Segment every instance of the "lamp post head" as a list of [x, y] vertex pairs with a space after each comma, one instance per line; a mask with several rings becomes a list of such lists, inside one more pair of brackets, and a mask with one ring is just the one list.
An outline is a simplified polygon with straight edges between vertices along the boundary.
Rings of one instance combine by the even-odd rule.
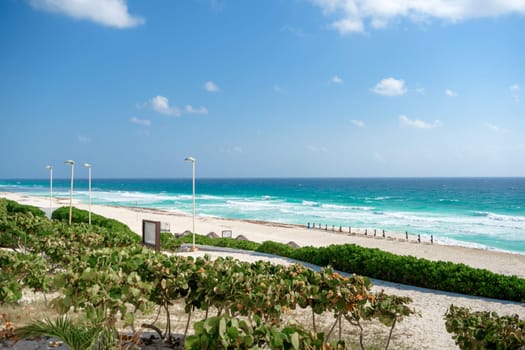
[[49, 170], [52, 170], [53, 168], [53, 166], [51, 165], [47, 165], [45, 168]]
[[186, 156], [185, 161], [189, 161], [190, 162], [195, 163], [195, 158], [191, 157], [187, 157]]
[[64, 163], [66, 164], [73, 165], [76, 163], [72, 160], [66, 160]]
[[87, 168], [91, 168], [92, 166], [92, 165], [88, 163], [84, 163], [83, 166]]

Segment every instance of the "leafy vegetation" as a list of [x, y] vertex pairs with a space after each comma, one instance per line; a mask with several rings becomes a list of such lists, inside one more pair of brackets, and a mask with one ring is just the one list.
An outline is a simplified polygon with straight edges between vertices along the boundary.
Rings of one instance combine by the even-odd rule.
[[[136, 233], [133, 232], [128, 226], [117, 220], [108, 218], [91, 212], [91, 221], [92, 225], [108, 229], [111, 232], [120, 236], [124, 236], [138, 243], [140, 240]], [[89, 211], [84, 210], [73, 207], [72, 214], [72, 222], [81, 224], [82, 223], [88, 223]], [[69, 207], [61, 207], [53, 211], [52, 215], [52, 219], [64, 222], [68, 222], [69, 218]]]
[[27, 326], [17, 329], [17, 335], [22, 338], [44, 336], [51, 336], [63, 340], [66, 346], [72, 350], [107, 349], [116, 344], [116, 339], [113, 334], [109, 337], [104, 333], [108, 330], [103, 326], [103, 322], [99, 322], [98, 324], [88, 323], [85, 324], [73, 322], [67, 315], [53, 320], [46, 318], [45, 320], [36, 322]]
[[[260, 245], [254, 242], [245, 240], [237, 240], [233, 238], [211, 238], [206, 236], [195, 234], [195, 240], [196, 244], [205, 245], [224, 247], [232, 248], [237, 249], [252, 250], [256, 250]], [[192, 235], [188, 235], [174, 240], [178, 245], [185, 243], [192, 243], [193, 237]]]
[[186, 341], [186, 349], [194, 350], [207, 349], [280, 349], [310, 349], [329, 350], [345, 347], [345, 343], [341, 341], [334, 345], [325, 342], [324, 333], [317, 333], [307, 330], [300, 326], [296, 325], [289, 325], [281, 329], [275, 326], [265, 323], [258, 317], [256, 317], [253, 325], [245, 320], [222, 315], [217, 317], [212, 317], [194, 324], [195, 330], [195, 334], [188, 337]]
[[[253, 250], [287, 257], [321, 266], [331, 266], [340, 271], [359, 274], [373, 278], [427, 288], [505, 300], [525, 302], [525, 280], [516, 276], [508, 276], [494, 273], [485, 269], [472, 268], [467, 265], [441, 261], [432, 261], [411, 256], [400, 256], [377, 249], [360, 247], [354, 244], [332, 245], [325, 247], [303, 247], [295, 249], [281, 243], [267, 241], [260, 244], [252, 242], [221, 238], [210, 238], [196, 235], [196, 243], [203, 244]], [[186, 237], [177, 241], [181, 243], [189, 243]]]
[[453, 333], [452, 337], [461, 349], [500, 349], [504, 350], [509, 349], [517, 349], [525, 345], [525, 320], [519, 319], [518, 315], [506, 316], [500, 316], [495, 312], [473, 312], [467, 308], [451, 305], [445, 317], [446, 323], [446, 328], [449, 333]]
[[34, 206], [21, 204], [15, 201], [7, 200], [5, 200], [5, 209], [6, 209], [8, 213], [26, 213], [24, 214], [31, 213], [33, 216], [38, 217], [45, 217], [45, 214], [41, 209]]
[[[171, 339], [171, 324], [170, 305], [182, 301], [187, 317], [187, 329], [194, 321], [198, 339], [188, 337], [187, 348], [211, 348], [217, 335], [222, 343], [230, 341], [233, 349], [238, 345], [234, 335], [243, 333], [255, 343], [277, 349], [323, 345], [330, 349], [330, 337], [335, 326], [344, 322], [359, 329], [359, 341], [363, 349], [364, 320], [377, 320], [392, 330], [397, 321], [414, 312], [408, 307], [409, 299], [377, 293], [371, 293], [368, 279], [358, 276], [343, 277], [329, 268], [317, 273], [298, 264], [287, 267], [261, 262], [250, 264], [228, 258], [211, 261], [208, 257], [196, 259], [158, 254], [139, 245], [136, 239], [131, 239], [123, 227], [103, 220], [92, 221], [112, 228], [82, 223], [69, 225], [57, 220], [52, 221], [24, 213], [8, 213], [0, 199], [0, 217], [3, 224], [0, 235], [10, 237], [7, 241], [16, 241], [17, 245], [11, 245], [12, 251], [0, 251], [2, 289], [0, 304], [12, 303], [19, 299], [23, 288], [29, 288], [35, 291], [59, 291], [61, 296], [50, 302], [60, 313], [81, 312], [85, 323], [74, 323], [68, 318], [42, 321], [19, 330], [19, 335], [46, 333], [61, 337], [73, 347], [82, 346], [93, 348], [93, 344], [102, 344], [109, 333], [115, 339], [117, 319], [121, 320], [133, 329], [137, 312], [149, 313], [157, 306], [166, 313], [167, 323], [162, 335], [165, 339]], [[297, 308], [309, 311], [312, 316], [312, 331], [307, 331], [297, 326], [282, 323], [284, 313]], [[334, 324], [326, 334], [317, 330], [316, 315], [330, 312], [334, 317]], [[204, 320], [194, 320], [196, 309], [205, 311]], [[208, 311], [216, 312], [217, 322], [208, 320]], [[239, 244], [234, 240], [224, 240], [225, 247]], [[222, 333], [223, 324], [228, 325], [228, 333]], [[256, 244], [243, 242], [245, 248]], [[339, 342], [339, 348], [344, 349], [344, 343]], [[24, 240], [14, 238], [23, 235]], [[391, 331], [387, 340], [388, 347]]]
[[[88, 348], [115, 348], [117, 341], [116, 323], [119, 319], [133, 329], [137, 312], [148, 313], [156, 308], [165, 312], [167, 321], [164, 330], [159, 332], [165, 340], [171, 339], [171, 304], [183, 303], [187, 319], [186, 333], [193, 322], [195, 334], [186, 338], [186, 349], [241, 349], [245, 348], [296, 349], [343, 349], [348, 348], [341, 336], [335, 341], [334, 329], [343, 324], [356, 329], [359, 346], [363, 349], [366, 330], [365, 321], [376, 320], [389, 329], [384, 346], [388, 349], [395, 324], [415, 312], [407, 306], [411, 299], [371, 292], [369, 279], [352, 274], [345, 278], [328, 266], [318, 273], [299, 265], [278, 266], [263, 262], [245, 263], [228, 258], [211, 261], [208, 257], [196, 259], [158, 254], [141, 246], [137, 235], [122, 223], [93, 215], [91, 226], [86, 224], [87, 212], [75, 209], [76, 218], [71, 226], [64, 223], [70, 212], [60, 208], [55, 220], [49, 220], [28, 210], [12, 210], [9, 201], [0, 199], [0, 245], [11, 249], [0, 251], [0, 304], [14, 303], [21, 298], [23, 288], [42, 292], [59, 291], [61, 296], [52, 301], [51, 305], [64, 315], [72, 311], [82, 313], [81, 322], [73, 322], [66, 317], [42, 321], [19, 330], [18, 335], [43, 333], [60, 337], [73, 348], [79, 344]], [[283, 244], [272, 242], [257, 243], [224, 238], [214, 239], [197, 235], [196, 243], [253, 250], [285, 256], [323, 266], [331, 265], [341, 271], [358, 272], [373, 277], [433, 288], [524, 301], [523, 279], [499, 275], [461, 265], [392, 255], [378, 250], [346, 245], [317, 248], [307, 247], [295, 249]], [[451, 307], [446, 317], [447, 329], [460, 347], [510, 349], [524, 343], [524, 322], [516, 316], [498, 316], [494, 313], [472, 313], [468, 310]], [[283, 316], [295, 309], [302, 309], [311, 314], [311, 326], [307, 329], [297, 325], [283, 323]], [[328, 329], [320, 330], [316, 317], [324, 312], [333, 315], [333, 322]], [[174, 248], [184, 242], [192, 242], [192, 235], [176, 240], [166, 235], [162, 243]], [[197, 310], [204, 311], [204, 319], [195, 319]], [[211, 310], [216, 315], [207, 317]]]

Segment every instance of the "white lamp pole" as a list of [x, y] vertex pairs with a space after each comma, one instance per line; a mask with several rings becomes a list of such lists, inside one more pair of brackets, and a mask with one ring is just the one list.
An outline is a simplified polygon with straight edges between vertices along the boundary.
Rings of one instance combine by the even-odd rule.
[[88, 189], [89, 201], [89, 211], [88, 222], [90, 226], [91, 224], [91, 171], [92, 165], [88, 163], [84, 163], [83, 166], [87, 168], [88, 168], [88, 185], [89, 191]]
[[74, 166], [75, 162], [72, 160], [68, 160], [64, 163], [71, 165], [71, 174], [70, 193], [70, 201], [69, 220], [69, 225], [71, 225], [72, 221], [72, 201], [74, 174]]
[[51, 165], [47, 165], [46, 168], [47, 169], [50, 171], [50, 217], [52, 213], [52, 208], [53, 190], [53, 185], [52, 187], [53, 181], [53, 166]]
[[195, 159], [192, 157], [189, 157], [185, 158], [185, 161], [188, 161], [192, 163], [192, 191], [193, 211], [193, 227], [192, 231], [193, 235], [193, 250], [195, 250]]

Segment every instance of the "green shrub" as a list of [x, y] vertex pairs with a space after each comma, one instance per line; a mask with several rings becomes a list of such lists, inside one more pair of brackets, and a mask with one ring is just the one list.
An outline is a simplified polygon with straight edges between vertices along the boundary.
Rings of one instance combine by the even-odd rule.
[[[197, 234], [195, 236], [195, 244], [225, 247], [237, 249], [250, 250], [255, 251], [259, 246], [259, 244], [251, 241], [238, 240], [231, 238], [212, 238]], [[190, 234], [175, 240], [179, 245], [184, 243], [188, 244], [193, 242], [193, 235]]]
[[440, 261], [434, 261], [408, 256], [400, 256], [377, 249], [364, 248], [353, 244], [347, 244], [316, 248], [308, 247], [291, 250], [289, 257], [323, 266], [330, 265], [339, 270], [393, 282], [407, 284], [421, 287], [499, 299], [525, 302], [525, 280], [514, 276], [505, 276], [483, 269], [473, 268], [463, 264]]
[[235, 318], [225, 315], [205, 319], [194, 324], [195, 333], [185, 339], [185, 348], [191, 350], [241, 349], [310, 349], [315, 350], [328, 349], [347, 349], [344, 342], [333, 343], [325, 342], [324, 333], [318, 333], [314, 331], [310, 331], [298, 325], [294, 324], [288, 325], [280, 328], [270, 324], [261, 321], [261, 317], [255, 316], [253, 322], [248, 322], [243, 319]]
[[[112, 219], [93, 213], [91, 213], [91, 221], [92, 225], [105, 228], [112, 234], [116, 235], [118, 234], [121, 238], [125, 237], [133, 242], [140, 242], [140, 237], [126, 225], [118, 220]], [[89, 212], [78, 208], [73, 208], [72, 213], [72, 223], [88, 223], [89, 217]], [[52, 212], [52, 219], [65, 222], [68, 222], [69, 218], [69, 207], [61, 207]]]
[[176, 251], [177, 251], [180, 246], [180, 243], [174, 238], [172, 234], [165, 232], [161, 232], [160, 237], [160, 242], [161, 250]]
[[452, 337], [461, 349], [506, 349], [513, 350], [525, 345], [525, 320], [521, 320], [518, 315], [504, 316], [500, 316], [495, 312], [480, 311], [474, 312], [467, 308], [451, 305], [445, 316], [447, 332], [454, 334]]
[[287, 257], [292, 255], [291, 249], [289, 246], [271, 241], [266, 241], [257, 247], [256, 251], [271, 254]]
[[43, 211], [39, 208], [34, 206], [28, 205], [24, 205], [14, 201], [6, 199], [2, 199], [2, 200], [5, 204], [5, 206], [7, 213], [22, 213], [26, 214], [31, 213], [33, 216], [38, 217], [45, 217], [45, 212]]
[[51, 221], [39, 213], [40, 209], [31, 206], [19, 205], [18, 203], [5, 199], [0, 199], [0, 246], [12, 248], [21, 247], [28, 247], [35, 236], [44, 236], [49, 234]]
[[[338, 270], [392, 282], [427, 288], [498, 299], [525, 302], [525, 280], [516, 276], [508, 276], [494, 273], [485, 269], [474, 268], [467, 265], [441, 261], [432, 261], [411, 256], [400, 256], [374, 248], [364, 248], [354, 244], [332, 245], [325, 247], [302, 247], [294, 250], [285, 244], [267, 241], [259, 245], [253, 242], [222, 238], [218, 239], [211, 239], [207, 237], [196, 235], [196, 243], [203, 244], [253, 250], [287, 257], [321, 266], [331, 265]], [[191, 243], [191, 235], [182, 239], [186, 243]]]

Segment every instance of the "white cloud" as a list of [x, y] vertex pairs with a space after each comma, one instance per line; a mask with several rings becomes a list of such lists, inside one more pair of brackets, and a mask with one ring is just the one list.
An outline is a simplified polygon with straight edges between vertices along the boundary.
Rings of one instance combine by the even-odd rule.
[[202, 106], [198, 108], [195, 108], [191, 105], [186, 105], [185, 108], [186, 113], [191, 114], [208, 114], [208, 110], [207, 108]]
[[130, 117], [130, 122], [135, 124], [145, 126], [149, 126], [151, 125], [151, 121], [147, 119], [141, 119], [134, 116], [131, 119]]
[[351, 120], [350, 122], [355, 126], [359, 128], [361, 128], [365, 127], [365, 123], [363, 121], [359, 120]]
[[520, 85], [516, 84], [514, 84], [509, 87], [511, 94], [511, 95], [517, 104], [518, 103], [520, 102], [520, 89], [521, 91]]
[[336, 30], [342, 35], [355, 32], [363, 32], [364, 30], [364, 26], [362, 21], [348, 18], [347, 18], [342, 19], [337, 21], [334, 21], [331, 25], [332, 28]]
[[165, 115], [169, 115], [180, 116], [181, 114], [181, 110], [176, 106], [171, 106], [170, 107], [168, 98], [167, 98], [163, 96], [154, 96], [149, 102], [152, 108], [157, 112]]
[[336, 75], [332, 77], [331, 82], [337, 84], [343, 84], [344, 82], [344, 81], [340, 76]]
[[407, 117], [408, 116], [402, 115], [398, 119], [404, 124], [415, 128], [424, 129], [430, 129], [442, 126], [442, 124], [440, 120], [436, 120], [432, 123], [428, 123], [424, 121], [417, 119], [412, 120]]
[[382, 29], [387, 27], [388, 25], [388, 21], [384, 19], [377, 18], [373, 18], [370, 24], [373, 28], [378, 29]]
[[131, 15], [128, 12], [126, 0], [29, 0], [30, 4], [36, 9], [65, 14], [76, 19], [86, 19], [106, 26], [120, 28], [129, 28], [145, 23], [143, 18]]
[[459, 95], [454, 91], [450, 89], [446, 89], [445, 91], [445, 95], [447, 95], [449, 97], [455, 97]]
[[499, 126], [486, 122], [482, 125], [486, 128], [495, 132], [498, 132], [502, 129]]
[[[208, 109], [203, 106], [196, 108], [189, 104], [182, 108], [174, 105], [170, 105], [169, 101], [167, 97], [158, 95], [152, 98], [144, 104], [137, 104], [137, 108], [150, 107], [155, 111], [162, 114], [170, 116], [180, 116], [184, 114], [208, 114]], [[137, 124], [141, 124], [141, 120], [137, 118], [133, 117], [131, 121]]]
[[325, 16], [334, 17], [330, 26], [342, 35], [352, 33], [365, 31], [365, 22], [374, 28], [386, 28], [392, 19], [405, 18], [413, 22], [429, 22], [435, 19], [454, 23], [474, 18], [489, 17], [495, 17], [514, 13], [525, 14], [525, 2], [521, 0], [484, 0], [481, 4], [477, 1], [469, 0], [428, 0], [424, 1], [406, 0], [309, 0], [320, 8]]
[[274, 85], [273, 88], [274, 92], [279, 94], [284, 92], [284, 89], [278, 85]]
[[220, 89], [215, 83], [211, 81], [206, 81], [204, 85], [204, 89], [209, 92], [216, 92], [220, 91]]
[[391, 78], [386, 78], [377, 83], [375, 87], [370, 90], [380, 95], [391, 96], [395, 96], [404, 95], [407, 91], [404, 80], [400, 80], [389, 77]]
[[234, 146], [226, 149], [222, 149], [218, 152], [229, 154], [239, 154], [243, 153], [243, 151], [242, 147], [238, 146]]
[[80, 143], [91, 143], [92, 139], [90, 137], [82, 135], [79, 135], [77, 138]]
[[423, 95], [425, 94], [425, 88], [421, 87], [417, 87], [415, 90], [418, 94]]

